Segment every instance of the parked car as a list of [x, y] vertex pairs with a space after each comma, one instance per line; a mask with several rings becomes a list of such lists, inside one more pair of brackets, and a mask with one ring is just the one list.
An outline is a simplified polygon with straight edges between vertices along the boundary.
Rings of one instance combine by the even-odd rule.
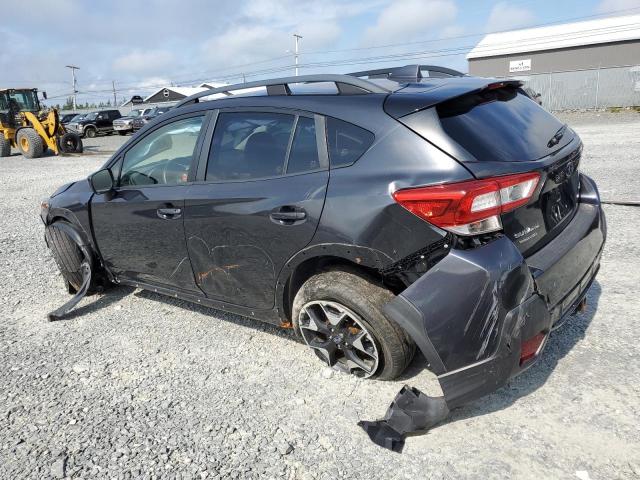
[[[527, 97], [518, 81], [467, 77], [428, 78], [423, 81], [418, 68], [391, 69], [388, 78], [368, 80], [347, 75], [302, 76], [223, 87], [189, 97], [126, 142], [101, 168], [87, 179], [62, 186], [42, 206], [46, 238], [70, 291], [83, 293], [101, 282], [131, 285], [294, 329], [321, 361], [343, 372], [386, 380], [397, 378], [411, 361], [417, 346], [438, 378], [449, 409], [495, 390], [539, 359], [551, 332], [584, 305], [585, 296], [598, 271], [607, 229], [595, 182], [579, 170], [583, 143], [575, 132]], [[199, 101], [201, 97], [259, 86], [266, 87], [267, 95]], [[295, 95], [295, 84], [321, 91]]]
[[78, 114], [76, 113], [66, 113], [60, 115], [60, 122], [64, 125], [66, 125], [71, 122], [74, 118], [78, 116]]
[[523, 90], [527, 96], [528, 96], [533, 100], [540, 105], [542, 105], [542, 101], [541, 99], [542, 95], [531, 88], [529, 87], [524, 87]]
[[149, 112], [138, 117], [134, 119], [132, 123], [133, 131], [137, 131], [143, 127], [153, 119], [171, 110], [172, 106], [165, 106], [161, 107], [155, 107]]
[[110, 110], [102, 110], [86, 114], [79, 120], [74, 119], [66, 126], [75, 131], [80, 135], [84, 137], [94, 138], [98, 133], [109, 134], [114, 132], [113, 122], [122, 116], [118, 110]]
[[121, 135], [125, 135], [134, 131], [133, 124], [134, 120], [138, 118], [151, 112], [153, 110], [152, 106], [147, 108], [143, 108], [133, 109], [125, 116], [118, 119], [113, 122], [114, 129]]

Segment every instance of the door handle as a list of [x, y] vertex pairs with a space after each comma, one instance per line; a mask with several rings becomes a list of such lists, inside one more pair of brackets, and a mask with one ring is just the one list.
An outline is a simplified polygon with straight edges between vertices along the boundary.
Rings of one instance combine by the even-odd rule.
[[305, 220], [307, 215], [305, 210], [299, 207], [287, 206], [283, 206], [272, 212], [270, 215], [271, 220], [279, 224], [286, 225], [290, 225]]
[[159, 218], [166, 219], [176, 219], [181, 217], [181, 209], [179, 208], [160, 208], [158, 209], [157, 210], [157, 214]]

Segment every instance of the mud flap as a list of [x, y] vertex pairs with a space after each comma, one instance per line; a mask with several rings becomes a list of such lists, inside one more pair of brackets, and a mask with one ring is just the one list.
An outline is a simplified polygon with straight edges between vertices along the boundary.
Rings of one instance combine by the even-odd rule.
[[86, 260], [82, 263], [81, 267], [83, 278], [83, 282], [76, 294], [70, 300], [60, 307], [47, 315], [48, 321], [55, 321], [60, 320], [73, 309], [88, 292], [92, 277], [90, 264]]
[[405, 385], [396, 396], [387, 411], [383, 419], [376, 421], [362, 421], [358, 423], [367, 433], [372, 441], [382, 447], [400, 453], [404, 446], [405, 439], [408, 434], [426, 431], [446, 419], [450, 413], [444, 397], [430, 397], [415, 388]]

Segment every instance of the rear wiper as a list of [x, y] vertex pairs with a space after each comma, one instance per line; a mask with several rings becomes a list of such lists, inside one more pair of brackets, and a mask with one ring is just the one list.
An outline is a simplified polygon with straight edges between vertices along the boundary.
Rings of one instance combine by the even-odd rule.
[[554, 135], [548, 142], [547, 145], [550, 148], [558, 144], [564, 135], [565, 132], [567, 128], [567, 124], [564, 124]]

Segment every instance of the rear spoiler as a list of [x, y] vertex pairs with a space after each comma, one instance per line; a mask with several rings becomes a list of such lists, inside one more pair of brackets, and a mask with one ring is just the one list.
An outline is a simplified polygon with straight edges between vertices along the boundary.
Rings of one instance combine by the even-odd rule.
[[397, 119], [415, 112], [429, 108], [445, 101], [466, 95], [483, 91], [509, 87], [519, 88], [524, 84], [518, 80], [503, 80], [490, 78], [470, 77], [457, 77], [444, 82], [440, 81], [436, 83], [410, 84], [388, 96], [384, 104], [384, 109], [386, 113]]

